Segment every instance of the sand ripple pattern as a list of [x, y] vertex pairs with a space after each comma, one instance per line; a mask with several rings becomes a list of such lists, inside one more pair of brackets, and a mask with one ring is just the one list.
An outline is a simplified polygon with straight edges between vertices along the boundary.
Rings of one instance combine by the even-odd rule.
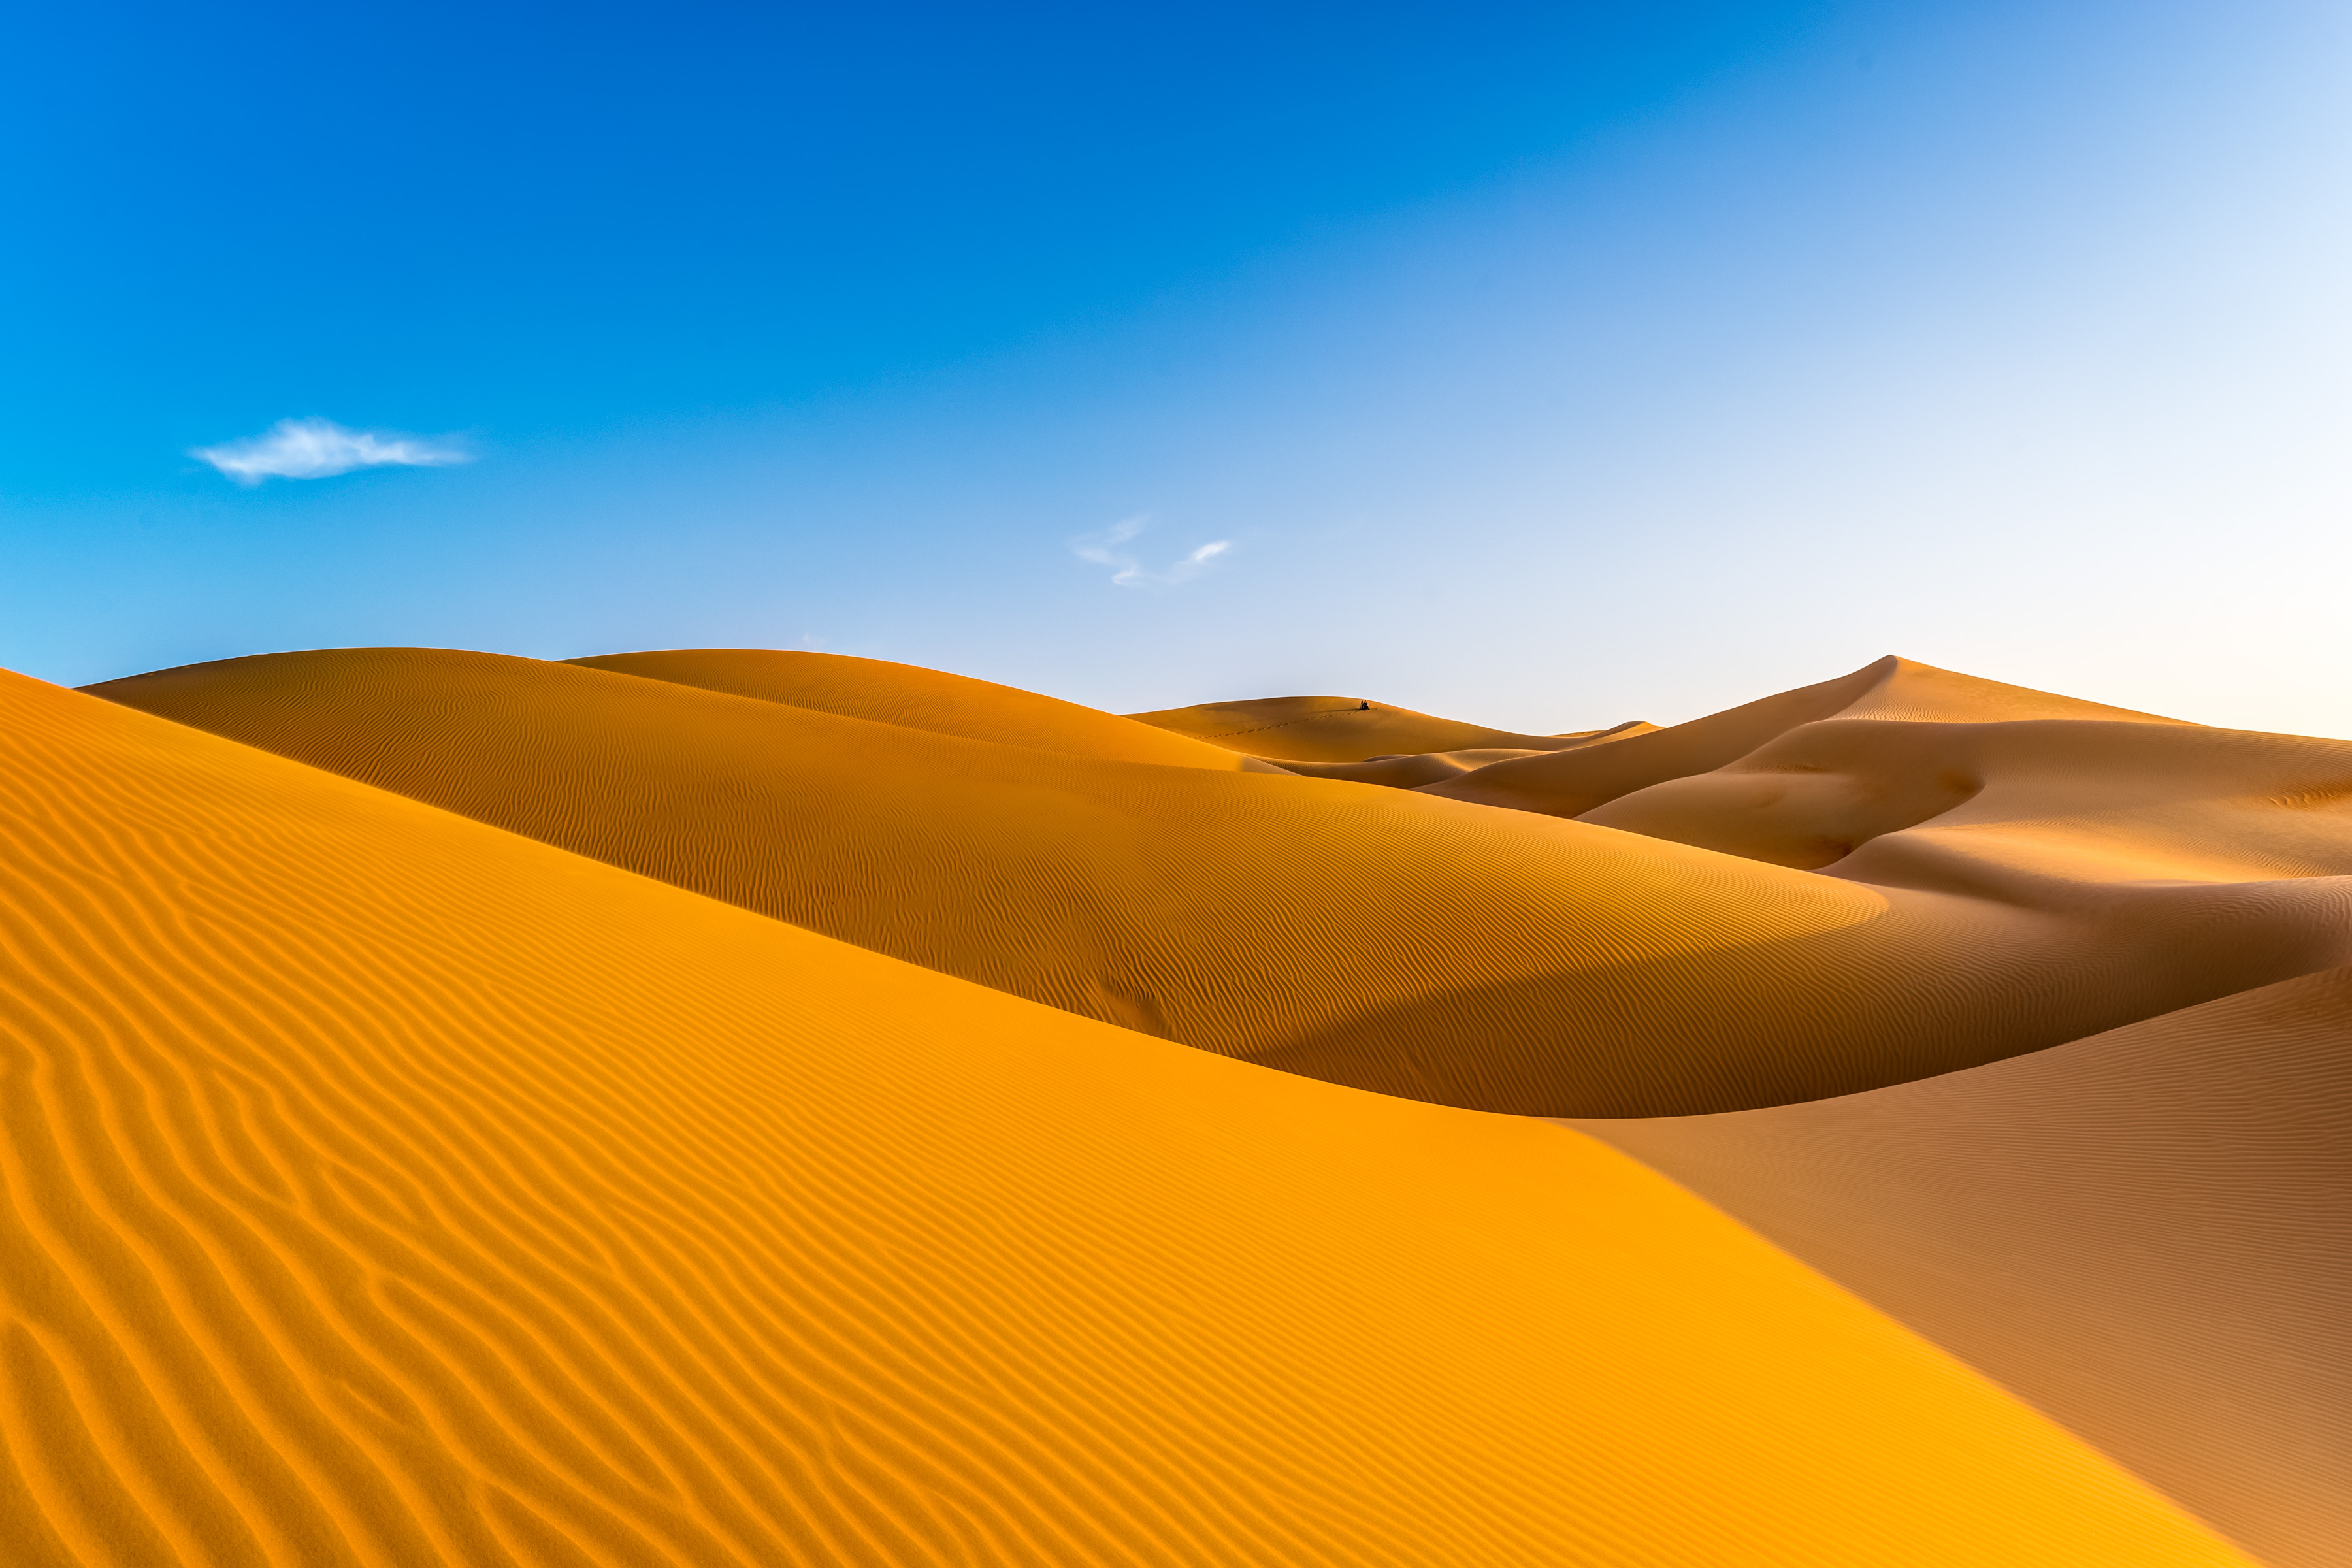
[[2242, 1564], [2245, 1560], [2048, 1421], [1627, 1158], [1556, 1128], [1360, 1094], [1148, 1039], [870, 954], [350, 782], [83, 697], [0, 679], [0, 1540], [23, 1565], [607, 1565], [1475, 1564]]

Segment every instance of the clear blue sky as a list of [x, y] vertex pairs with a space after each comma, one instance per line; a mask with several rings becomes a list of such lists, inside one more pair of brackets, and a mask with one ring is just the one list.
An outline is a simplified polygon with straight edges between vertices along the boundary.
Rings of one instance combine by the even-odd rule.
[[[0, 663], [66, 683], [269, 648], [397, 642], [556, 656], [660, 646], [811, 647], [937, 665], [1118, 709], [1307, 690], [1359, 693], [1521, 729], [1680, 718], [1898, 652], [1976, 672], [2220, 723], [2352, 734], [2344, 586], [2352, 544], [2352, 16], [2315, 3], [2022, 3], [1064, 6], [128, 5], [99, 1], [24, 18], [0, 70], [11, 244], [0, 249], [7, 433], [0, 468]], [[262, 436], [282, 419], [315, 419], [470, 460], [240, 483], [189, 453]]]

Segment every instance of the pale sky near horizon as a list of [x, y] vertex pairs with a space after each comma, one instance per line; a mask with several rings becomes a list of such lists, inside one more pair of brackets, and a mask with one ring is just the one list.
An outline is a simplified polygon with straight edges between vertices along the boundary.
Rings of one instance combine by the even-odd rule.
[[2352, 16], [2325, 4], [1692, 4], [1664, 5], [1170, 8], [1108, 24], [1078, 8], [888, 8], [854, 25], [772, 6], [356, 10], [321, 33], [285, 6], [232, 6], [198, 37], [163, 7], [100, 4], [45, 28], [13, 66], [11, 204], [34, 240], [7, 260], [12, 440], [0, 457], [0, 664], [71, 684], [199, 659], [304, 647], [419, 643], [555, 658], [659, 646], [805, 647], [951, 668], [1123, 711], [1296, 691], [1359, 695], [1522, 731], [1677, 720], [1851, 669], [1884, 653], [2208, 723], [2352, 736], [2344, 587], [2352, 543]]

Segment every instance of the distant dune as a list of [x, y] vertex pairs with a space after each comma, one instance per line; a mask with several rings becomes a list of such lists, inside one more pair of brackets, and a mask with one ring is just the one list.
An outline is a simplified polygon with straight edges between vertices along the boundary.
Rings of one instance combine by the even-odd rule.
[[1532, 736], [1466, 724], [1362, 699], [1297, 697], [1218, 703], [1129, 716], [1140, 723], [1263, 758], [1328, 763], [1349, 763], [1388, 754], [1444, 752], [1482, 748], [1550, 750], [1588, 738], [1593, 731], [1564, 736]]
[[[1349, 1085], [1488, 1110], [1559, 1115], [1678, 1114], [1758, 1107], [1867, 1089], [2030, 1050], [2352, 958], [2352, 898], [2335, 881], [2204, 884], [2075, 901], [1986, 897], [1960, 881], [1917, 889], [1812, 874], [1645, 835], [1354, 784], [1113, 762], [969, 739], [571, 665], [435, 650], [379, 649], [280, 655], [184, 668], [93, 688], [98, 694], [946, 973], [1164, 1037]], [[1673, 740], [1672, 729], [1542, 760], [1563, 763]]]
[[1123, 717], [934, 670], [810, 653], [685, 649], [554, 663], [439, 649], [353, 649], [226, 659], [70, 691], [0, 676], [0, 1036], [1, 1562], [45, 1564], [1148, 1564], [2104, 1565], [2352, 1564], [2352, 743], [2210, 729], [1895, 660], [1683, 724], [1525, 736], [1347, 698], [1276, 698]]

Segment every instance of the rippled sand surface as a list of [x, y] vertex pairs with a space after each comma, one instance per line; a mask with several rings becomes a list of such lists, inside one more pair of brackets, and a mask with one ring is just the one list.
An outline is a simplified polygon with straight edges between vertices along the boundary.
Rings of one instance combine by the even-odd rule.
[[1687, 724], [1525, 736], [1339, 698], [1270, 699], [1124, 718], [957, 676], [823, 655], [714, 649], [552, 663], [443, 650], [372, 648], [232, 659], [73, 690], [0, 679], [0, 1535], [12, 1563], [381, 1564], [2336, 1564], [2347, 1557], [2347, 1072], [2352, 1033], [2352, 745], [2191, 726], [1891, 660]]

